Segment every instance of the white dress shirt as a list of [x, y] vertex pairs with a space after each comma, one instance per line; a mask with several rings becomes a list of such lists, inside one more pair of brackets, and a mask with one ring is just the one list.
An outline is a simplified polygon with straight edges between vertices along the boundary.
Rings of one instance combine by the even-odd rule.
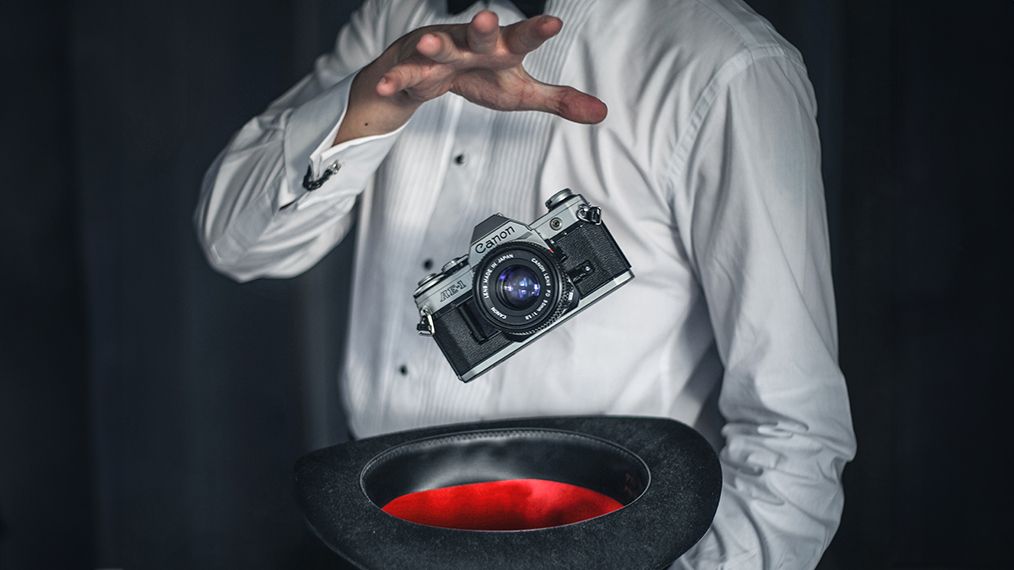
[[[527, 70], [543, 82], [571, 85], [600, 97], [609, 107], [608, 119], [596, 126], [578, 125], [542, 112], [493, 112], [450, 94], [422, 105], [407, 125], [395, 132], [330, 146], [344, 116], [352, 77], [399, 36], [423, 25], [468, 21], [482, 6], [450, 18], [440, 0], [368, 0], [339, 33], [334, 51], [319, 58], [312, 73], [237, 133], [207, 173], [195, 221], [211, 265], [238, 280], [296, 275], [316, 263], [358, 223], [351, 317], [341, 391], [352, 431], [360, 437], [435, 424], [537, 415], [596, 414], [666, 416], [693, 425], [720, 448], [725, 487], [711, 531], [676, 566], [710, 568], [802, 568], [814, 566], [836, 530], [843, 504], [840, 475], [855, 448], [845, 383], [837, 361], [837, 340], [814, 96], [799, 54], [762, 19], [737, 0], [550, 1], [546, 11], [563, 19], [563, 32], [524, 59]], [[413, 289], [424, 274], [466, 251], [473, 226], [497, 211], [527, 224], [544, 212], [543, 200], [567, 186], [602, 208], [604, 221], [633, 267], [635, 279], [473, 382], [461, 384], [431, 338], [417, 336]], [[334, 164], [340, 168], [321, 188], [309, 193], [300, 184], [309, 164], [315, 177]], [[510, 2], [494, 1], [491, 5], [505, 26], [522, 18]]]

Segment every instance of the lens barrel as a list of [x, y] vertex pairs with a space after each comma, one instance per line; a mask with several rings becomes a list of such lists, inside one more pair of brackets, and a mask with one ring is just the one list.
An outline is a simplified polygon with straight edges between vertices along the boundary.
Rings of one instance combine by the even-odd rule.
[[509, 334], [521, 336], [531, 334], [552, 322], [565, 309], [561, 302], [570, 286], [558, 262], [549, 250], [536, 244], [527, 242], [510, 242], [498, 246], [489, 252], [476, 267], [473, 294], [479, 314], [494, 326]]

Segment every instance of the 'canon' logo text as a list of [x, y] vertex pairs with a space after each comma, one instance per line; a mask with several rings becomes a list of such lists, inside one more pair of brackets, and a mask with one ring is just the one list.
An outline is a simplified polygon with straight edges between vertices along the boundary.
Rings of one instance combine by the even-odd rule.
[[475, 251], [480, 254], [492, 248], [515, 233], [515, 227], [512, 225], [508, 225], [497, 234], [495, 234], [489, 237], [484, 241], [478, 242], [475, 246]]

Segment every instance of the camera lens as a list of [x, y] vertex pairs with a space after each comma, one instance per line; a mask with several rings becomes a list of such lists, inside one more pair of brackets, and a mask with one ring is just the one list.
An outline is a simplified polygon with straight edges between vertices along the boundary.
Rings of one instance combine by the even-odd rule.
[[490, 324], [499, 329], [506, 335], [520, 337], [535, 333], [551, 323], [567, 309], [563, 299], [567, 299], [572, 287], [550, 250], [537, 244], [517, 241], [502, 244], [490, 250], [477, 265], [473, 285], [473, 299], [478, 313]]
[[497, 279], [496, 292], [502, 302], [515, 309], [522, 310], [529, 308], [538, 300], [541, 289], [538, 277], [533, 270], [528, 267], [520, 265], [513, 265], [501, 271]]

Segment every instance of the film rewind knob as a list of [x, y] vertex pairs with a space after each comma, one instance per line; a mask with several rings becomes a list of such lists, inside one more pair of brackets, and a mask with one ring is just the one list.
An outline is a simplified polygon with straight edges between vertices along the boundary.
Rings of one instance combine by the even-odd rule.
[[573, 193], [568, 187], [553, 194], [545, 203], [547, 209], [552, 210], [569, 197], [573, 196]]

